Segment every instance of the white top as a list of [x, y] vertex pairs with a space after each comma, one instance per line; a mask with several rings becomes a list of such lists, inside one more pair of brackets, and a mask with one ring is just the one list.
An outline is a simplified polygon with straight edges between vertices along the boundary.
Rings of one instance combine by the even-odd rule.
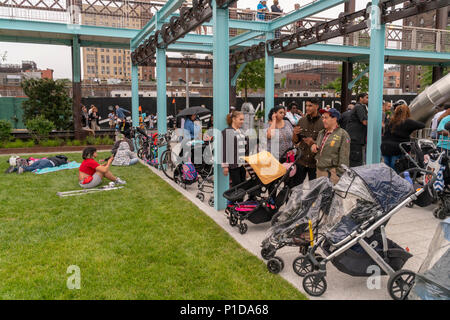
[[436, 131], [438, 126], [438, 120], [441, 115], [445, 112], [445, 110], [437, 113], [436, 113], [432, 120], [432, 131]]
[[289, 120], [293, 126], [296, 126], [301, 117], [297, 114], [292, 114], [292, 112], [288, 111], [286, 114], [286, 118], [289, 119]]

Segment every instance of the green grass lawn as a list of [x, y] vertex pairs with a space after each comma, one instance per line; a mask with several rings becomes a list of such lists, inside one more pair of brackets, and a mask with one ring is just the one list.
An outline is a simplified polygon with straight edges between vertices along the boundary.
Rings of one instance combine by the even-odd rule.
[[[205, 214], [142, 164], [127, 168], [112, 167], [112, 172], [128, 182], [124, 189], [66, 198], [58, 198], [56, 192], [79, 189], [77, 182], [77, 170], [67, 170], [41, 175], [31, 173], [17, 174], [2, 174], [8, 166], [6, 157], [0, 157], [0, 273], [0, 299], [306, 299], [294, 287], [278, 275], [271, 275], [262, 261], [245, 250]], [[72, 275], [66, 271], [70, 265], [79, 266], [81, 274], [81, 290], [71, 290], [67, 288], [67, 279]], [[67, 154], [70, 160], [81, 162], [81, 154]], [[99, 154], [99, 160], [109, 154]]]

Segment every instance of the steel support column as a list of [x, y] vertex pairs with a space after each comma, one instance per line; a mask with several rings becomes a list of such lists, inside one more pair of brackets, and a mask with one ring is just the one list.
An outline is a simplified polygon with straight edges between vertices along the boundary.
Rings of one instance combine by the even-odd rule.
[[157, 128], [159, 134], [163, 134], [167, 132], [167, 110], [166, 77], [166, 50], [157, 48], [156, 54], [156, 58], [157, 88]]
[[341, 112], [346, 112], [347, 108], [351, 101], [352, 95], [352, 90], [347, 87], [352, 79], [353, 73], [353, 64], [350, 62], [343, 62], [342, 65], [342, 78], [341, 99]]
[[222, 195], [229, 187], [229, 178], [224, 176], [221, 165], [222, 161], [222, 143], [221, 130], [226, 129], [226, 117], [229, 111], [229, 87], [230, 83], [229, 74], [229, 23], [228, 25], [229, 10], [220, 8], [217, 5], [216, 0], [213, 0], [212, 4], [213, 8], [213, 19], [212, 17], [214, 38], [213, 45], [213, 104], [214, 126], [214, 201], [215, 210], [222, 210], [226, 208], [226, 201]]
[[[266, 47], [265, 54], [265, 105], [264, 103], [265, 109], [265, 120], [267, 123], [268, 119], [269, 112], [274, 106], [274, 94], [275, 96], [274, 87], [274, 56], [269, 55]], [[274, 32], [266, 32], [266, 41], [274, 39]]]
[[72, 80], [73, 102], [72, 107], [73, 111], [74, 131], [75, 139], [81, 140], [84, 136], [82, 129], [81, 118], [81, 94], [82, 96], [81, 87], [81, 55], [79, 37], [77, 36], [73, 36], [72, 41]]
[[139, 90], [138, 83], [139, 79], [138, 74], [138, 66], [132, 64], [131, 69], [131, 79], [132, 107], [132, 122], [133, 127], [138, 127], [139, 125]]
[[385, 25], [380, 22], [380, 12], [378, 5], [381, 0], [374, 0], [372, 3], [370, 31], [371, 32], [370, 51], [369, 87], [368, 123], [367, 128], [367, 139], [366, 160], [367, 164], [379, 163], [381, 160], [381, 153], [380, 149], [381, 141], [382, 117], [383, 86], [384, 68], [385, 44]]

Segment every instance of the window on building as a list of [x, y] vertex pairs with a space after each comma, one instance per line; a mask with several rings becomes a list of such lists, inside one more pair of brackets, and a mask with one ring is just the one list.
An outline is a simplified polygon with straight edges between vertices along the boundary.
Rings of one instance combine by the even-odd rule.
[[104, 49], [102, 47], [101, 52], [104, 52]]
[[119, 56], [118, 57], [118, 63], [121, 64], [122, 63], [122, 59], [121, 58], [123, 57]]
[[116, 56], [113, 56], [113, 63], [116, 64], [117, 63], [117, 59]]
[[105, 63], [105, 59], [104, 55], [101, 55], [101, 63]]
[[117, 75], [117, 67], [114, 67], [114, 75]]
[[101, 73], [104, 74], [105, 74], [105, 68], [106, 67], [102, 66]]
[[106, 56], [106, 63], [110, 63], [110, 56]]
[[110, 68], [108, 65], [106, 68], [106, 74], [108, 74], [109, 76], [110, 72]]

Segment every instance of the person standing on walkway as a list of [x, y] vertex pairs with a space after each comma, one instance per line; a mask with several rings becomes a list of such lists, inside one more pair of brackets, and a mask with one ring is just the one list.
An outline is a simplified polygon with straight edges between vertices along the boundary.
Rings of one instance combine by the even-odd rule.
[[121, 120], [122, 121], [126, 120], [125, 119], [125, 113], [127, 113], [131, 114], [131, 112], [127, 110], [120, 107], [118, 106], [120, 105], [117, 105], [115, 106], [117, 118]]
[[439, 120], [440, 118], [449, 107], [450, 109], [450, 105], [443, 106], [445, 107], [439, 106], [437, 108], [437, 112], [434, 116], [431, 123], [431, 130], [430, 137], [433, 139], [438, 139], [437, 128], [439, 124]]
[[297, 171], [292, 180], [292, 187], [303, 183], [307, 175], [309, 181], [316, 179], [316, 165], [315, 154], [311, 150], [311, 146], [315, 143], [319, 133], [324, 127], [319, 110], [319, 99], [315, 98], [309, 98], [306, 102], [306, 116], [302, 117], [294, 129], [293, 142], [298, 145], [298, 151], [301, 155], [297, 162]]
[[246, 177], [246, 170], [245, 170], [243, 157], [248, 155], [248, 150], [249, 146], [248, 139], [241, 130], [244, 120], [244, 114], [239, 111], [234, 111], [227, 115], [227, 121], [228, 127], [222, 131], [223, 160], [221, 165], [225, 176], [230, 176], [231, 182], [231, 187], [235, 186], [245, 181]]
[[269, 122], [266, 126], [267, 132], [267, 150], [277, 159], [282, 163], [286, 161], [286, 153], [289, 149], [293, 147], [293, 143], [292, 139], [293, 135], [293, 127], [288, 120], [284, 120], [285, 114], [285, 109], [283, 105], [278, 105], [271, 109], [269, 113]]
[[346, 130], [349, 120], [351, 116], [352, 111], [354, 108], [354, 104], [349, 104], [346, 111], [342, 113], [339, 122], [339, 126], [345, 130]]
[[[279, 2], [278, 0], [274, 0], [273, 3], [273, 5], [271, 7], [271, 11], [274, 13], [279, 13], [276, 15], [272, 15], [272, 19], [276, 19], [276, 18], [281, 16], [281, 14], [283, 11], [280, 7]], [[275, 38], [280, 38], [281, 34], [280, 29], [276, 29], [278, 30], [275, 30]]]
[[316, 142], [311, 147], [311, 151], [316, 154], [317, 177], [328, 177], [335, 185], [339, 180], [339, 178], [344, 172], [340, 165], [349, 165], [350, 147], [350, 137], [346, 131], [338, 126], [338, 122], [340, 115], [339, 111], [333, 108], [329, 110], [321, 110], [324, 129], [319, 132]]
[[384, 163], [395, 170], [395, 162], [402, 156], [402, 152], [399, 146], [400, 143], [410, 141], [410, 136], [415, 130], [419, 130], [425, 127], [424, 123], [410, 119], [410, 112], [409, 107], [405, 105], [402, 105], [396, 108], [393, 116], [386, 127], [385, 133], [382, 140], [381, 148], [381, 152], [384, 159]]
[[444, 107], [447, 108], [444, 113], [440, 116], [439, 124], [437, 128], [438, 141], [437, 146], [438, 147], [440, 151], [446, 151], [448, 156], [450, 149], [450, 134], [448, 130], [446, 129], [446, 125], [450, 120], [450, 108]]
[[91, 112], [89, 116], [91, 125], [91, 129], [95, 131], [101, 130], [100, 129], [99, 124], [99, 120], [98, 109], [94, 106], [92, 106]]
[[288, 105], [286, 114], [286, 118], [291, 122], [292, 126], [296, 126], [301, 117], [300, 116], [298, 112], [298, 106], [296, 102], [294, 101]]
[[266, 0], [261, 0], [257, 6], [257, 20], [262, 20], [263, 22], [266, 18], [266, 13], [269, 12], [268, 8], [266, 4], [267, 3]]
[[364, 164], [363, 150], [366, 144], [367, 140], [368, 103], [368, 93], [362, 93], [357, 96], [357, 104], [356, 104], [346, 127], [346, 130], [350, 136], [351, 140], [350, 157], [350, 166], [353, 167], [360, 166]]

